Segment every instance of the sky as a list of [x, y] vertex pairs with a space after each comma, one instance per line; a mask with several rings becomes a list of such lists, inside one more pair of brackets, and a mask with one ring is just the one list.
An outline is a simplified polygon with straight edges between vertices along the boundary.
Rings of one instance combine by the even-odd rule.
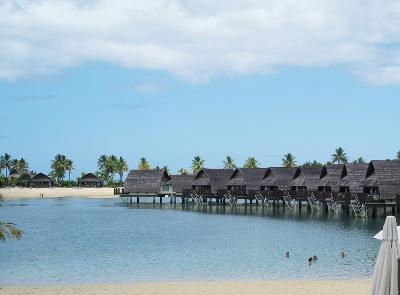
[[400, 1], [389, 0], [321, 1], [258, 1], [226, 0], [216, 1], [161, 1], [99, 1], [2, 0], [0, 6], [0, 153], [9, 152], [14, 158], [27, 157], [31, 170], [48, 173], [53, 155], [61, 153], [75, 161], [74, 178], [84, 172], [95, 171], [98, 157], [104, 153], [125, 157], [131, 169], [136, 168], [139, 157], [146, 157], [153, 167], [167, 165], [173, 173], [180, 168], [190, 169], [192, 157], [199, 155], [204, 158], [206, 167], [221, 167], [225, 156], [230, 155], [240, 166], [249, 155], [256, 157], [262, 167], [279, 166], [284, 153], [292, 152], [299, 164], [309, 160], [328, 161], [335, 148], [342, 146], [351, 160], [361, 156], [367, 160], [394, 158], [400, 147], [399, 131], [400, 87]]

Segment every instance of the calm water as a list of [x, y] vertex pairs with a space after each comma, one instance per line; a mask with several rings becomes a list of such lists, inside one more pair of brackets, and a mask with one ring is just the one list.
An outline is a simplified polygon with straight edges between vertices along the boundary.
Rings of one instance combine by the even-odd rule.
[[[118, 200], [85, 199], [81, 198], [52, 199], [21, 200], [5, 201], [0, 209], [0, 220], [17, 223], [25, 232], [23, 240], [0, 243], [1, 250], [0, 265], [0, 285], [108, 283], [155, 281], [258, 279], [282, 279], [363, 277], [371, 275], [379, 243], [371, 237], [382, 227], [384, 219], [368, 220], [319, 215], [318, 213], [308, 214], [279, 209], [243, 208], [225, 209], [221, 207], [203, 208], [186, 205], [139, 204], [129, 208], [121, 205]], [[310, 266], [305, 262], [310, 255], [318, 255], [318, 262]], [[344, 249], [349, 255], [342, 260], [339, 254]], [[290, 259], [284, 257], [285, 251], [290, 251]]]

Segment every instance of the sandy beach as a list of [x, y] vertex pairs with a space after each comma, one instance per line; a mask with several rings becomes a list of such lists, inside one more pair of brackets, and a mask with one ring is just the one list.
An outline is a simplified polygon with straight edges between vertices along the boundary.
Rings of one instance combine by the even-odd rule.
[[93, 294], [102, 295], [123, 294], [138, 295], [216, 295], [259, 295], [263, 294], [286, 295], [290, 294], [303, 295], [309, 294], [318, 295], [335, 295], [350, 294], [354, 295], [369, 294], [370, 292], [371, 280], [365, 280], [301, 281], [271, 281], [249, 282], [206, 282], [172, 283], [121, 284], [113, 285], [62, 286], [60, 287], [1, 287], [0, 294], [15, 295], [52, 295], [56, 294], [60, 295], [79, 294], [86, 295]]
[[14, 198], [39, 198], [42, 193], [44, 197], [76, 197], [109, 198], [118, 197], [114, 196], [114, 192], [113, 188], [78, 188], [62, 188], [56, 187], [58, 188], [0, 188], [0, 194], [5, 198], [11, 199]]

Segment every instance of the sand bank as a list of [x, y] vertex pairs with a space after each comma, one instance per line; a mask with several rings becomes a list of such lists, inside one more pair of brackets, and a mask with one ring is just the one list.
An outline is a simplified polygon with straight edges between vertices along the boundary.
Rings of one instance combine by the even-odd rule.
[[44, 197], [74, 197], [72, 196], [81, 197], [85, 197], [108, 198], [115, 197], [113, 188], [0, 188], [0, 194], [5, 198], [31, 198], [40, 197], [42, 193]]
[[73, 286], [53, 287], [1, 287], [0, 294], [17, 295], [57, 295], [78, 294], [87, 295], [91, 294], [102, 295], [112, 295], [116, 294], [123, 295], [195, 295], [263, 295], [267, 294], [276, 295], [287, 295], [291, 294], [302, 295], [339, 295], [346, 294], [359, 295], [370, 294], [371, 280], [340, 280], [328, 281], [323, 280], [319, 281], [272, 281], [250, 282], [216, 282], [170, 283], [163, 283], [102, 285]]

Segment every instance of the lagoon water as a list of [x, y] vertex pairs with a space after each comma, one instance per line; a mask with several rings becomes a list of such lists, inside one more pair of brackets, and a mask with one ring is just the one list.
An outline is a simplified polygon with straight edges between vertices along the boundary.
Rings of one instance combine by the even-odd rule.
[[[178, 204], [134, 204], [130, 207], [123, 205], [116, 199], [49, 198], [47, 199], [6, 200], [0, 208], [0, 220], [15, 223], [24, 230], [23, 240], [0, 243], [1, 250], [0, 265], [1, 270], [0, 285], [50, 285], [176, 281], [293, 279], [311, 279], [367, 277], [371, 275], [380, 243], [371, 237], [381, 229], [384, 222], [381, 218], [364, 220], [359, 218], [329, 215], [277, 208], [262, 209], [252, 206], [233, 208], [218, 206], [202, 207]], [[306, 259], [314, 254], [318, 256], [318, 262], [309, 266]], [[339, 256], [342, 249], [348, 254], [344, 259]], [[290, 258], [285, 257], [285, 251], [290, 251]]]

